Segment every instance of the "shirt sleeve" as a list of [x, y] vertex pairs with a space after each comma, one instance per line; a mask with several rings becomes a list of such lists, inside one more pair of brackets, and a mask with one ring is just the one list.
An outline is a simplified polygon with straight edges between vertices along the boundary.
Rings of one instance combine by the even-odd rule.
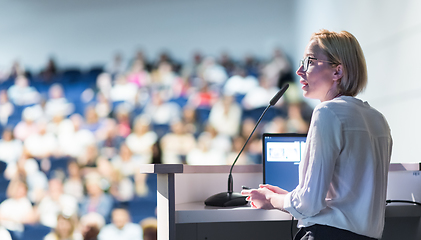
[[300, 177], [299, 186], [287, 195], [284, 202], [284, 209], [291, 213], [296, 219], [302, 219], [316, 215], [326, 207], [326, 197], [331, 184], [332, 177], [334, 173], [336, 160], [337, 160], [341, 151], [343, 142], [342, 137], [342, 131], [341, 122], [333, 112], [326, 107], [315, 108], [313, 115], [312, 121], [307, 139], [306, 149], [306, 153], [300, 167]]

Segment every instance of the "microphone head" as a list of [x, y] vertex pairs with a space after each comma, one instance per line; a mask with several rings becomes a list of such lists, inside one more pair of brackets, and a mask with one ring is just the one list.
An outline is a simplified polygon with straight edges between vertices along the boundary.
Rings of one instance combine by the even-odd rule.
[[270, 101], [270, 106], [274, 106], [282, 96], [288, 88], [289, 86], [289, 84], [288, 83], [284, 85], [278, 92]]

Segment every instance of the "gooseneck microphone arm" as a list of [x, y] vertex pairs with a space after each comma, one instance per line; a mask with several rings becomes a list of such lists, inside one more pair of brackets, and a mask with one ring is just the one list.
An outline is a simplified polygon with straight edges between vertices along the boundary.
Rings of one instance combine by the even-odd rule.
[[228, 180], [228, 192], [231, 193], [233, 192], [233, 181], [232, 172], [233, 168], [237, 161], [239, 157], [245, 148], [250, 139], [253, 135], [257, 127], [265, 114], [271, 106], [275, 105], [289, 87], [289, 84], [285, 84], [282, 89], [278, 91], [278, 93], [271, 99], [270, 103], [265, 109], [258, 120], [255, 126], [245, 143], [240, 151], [236, 157], [230, 169]]
[[239, 153], [235, 159], [230, 169], [228, 180], [228, 191], [217, 194], [211, 196], [205, 200], [205, 205], [210, 206], [226, 207], [231, 206], [239, 206], [247, 204], [246, 197], [241, 195], [240, 193], [233, 193], [233, 181], [232, 172], [233, 168], [237, 161], [239, 157], [245, 148], [248, 142], [255, 131], [260, 122], [267, 111], [271, 106], [275, 105], [289, 87], [289, 84], [285, 84], [282, 88], [271, 100], [269, 104], [264, 111], [258, 120], [253, 130], [246, 141]]

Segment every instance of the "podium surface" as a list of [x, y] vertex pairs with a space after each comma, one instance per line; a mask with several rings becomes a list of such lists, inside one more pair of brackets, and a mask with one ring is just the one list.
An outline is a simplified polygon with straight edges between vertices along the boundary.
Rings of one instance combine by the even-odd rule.
[[[220, 237], [216, 232], [225, 233], [233, 228], [239, 228], [238, 232], [233, 229], [230, 239], [242, 239], [246, 236], [251, 237], [251, 235], [243, 235], [243, 230], [253, 226], [257, 232], [275, 228], [282, 229], [277, 232], [267, 232], [268, 235], [273, 235], [279, 232], [290, 235], [289, 230], [291, 222], [291, 215], [277, 210], [269, 210], [253, 209], [248, 205], [237, 207], [215, 207], [205, 206], [204, 200], [213, 194], [226, 191], [230, 166], [194, 166], [179, 164], [146, 164], [141, 167], [141, 172], [157, 174], [157, 204], [158, 240], [170, 240], [181, 239], [200, 239], [198, 235], [215, 234]], [[386, 225], [383, 240], [396, 238], [385, 236], [398, 231], [405, 231], [404, 235], [399, 235], [400, 239], [421, 239], [421, 206], [393, 203], [386, 207]], [[421, 193], [412, 191], [409, 197], [407, 197], [398, 183], [404, 184], [401, 179], [405, 178], [405, 181], [416, 181], [411, 182], [415, 189], [421, 189], [421, 178], [419, 169], [415, 167], [406, 168], [391, 165], [389, 176], [389, 186], [396, 189], [388, 189], [388, 196], [394, 197], [410, 198], [418, 201]], [[263, 179], [261, 165], [238, 165], [233, 168], [234, 192], [240, 192], [243, 185], [256, 189]], [[188, 237], [185, 232], [195, 232]], [[402, 228], [411, 225], [411, 230]], [[200, 231], [207, 234], [199, 234]], [[396, 228], [398, 224], [403, 225]], [[406, 223], [407, 219], [411, 223]], [[176, 234], [178, 228], [180, 232]]]

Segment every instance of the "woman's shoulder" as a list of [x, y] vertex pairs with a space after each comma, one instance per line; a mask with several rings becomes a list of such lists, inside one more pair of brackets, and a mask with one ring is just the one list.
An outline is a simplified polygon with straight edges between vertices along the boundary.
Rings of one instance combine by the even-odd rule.
[[333, 111], [337, 109], [348, 109], [353, 108], [359, 105], [361, 106], [364, 105], [363, 101], [354, 97], [348, 96], [341, 96], [341, 97], [333, 99], [334, 100], [326, 101], [322, 102], [316, 106], [314, 110], [317, 111], [321, 109], [329, 109]]

